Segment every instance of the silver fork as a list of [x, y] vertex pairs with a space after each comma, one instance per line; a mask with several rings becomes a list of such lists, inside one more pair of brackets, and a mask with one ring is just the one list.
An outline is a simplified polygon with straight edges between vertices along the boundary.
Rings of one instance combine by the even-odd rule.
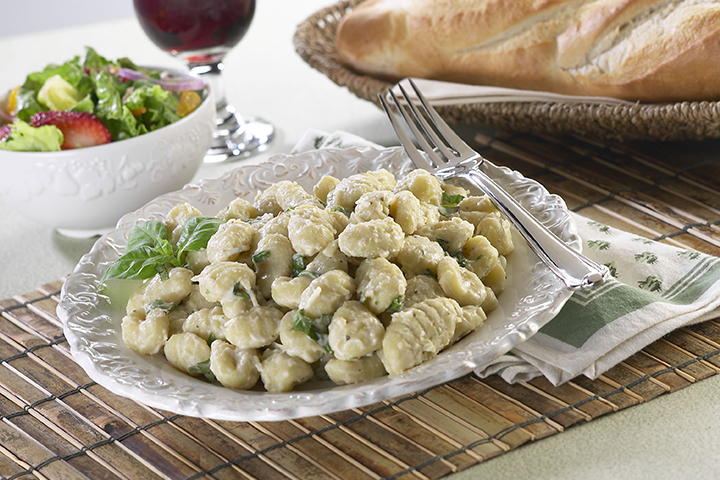
[[542, 224], [501, 187], [479, 168], [485, 159], [470, 147], [452, 130], [429, 104], [412, 80], [407, 80], [412, 87], [425, 114], [414, 105], [401, 83], [397, 84], [406, 102], [401, 102], [392, 90], [388, 90], [395, 107], [414, 135], [427, 158], [415, 146], [411, 138], [402, 127], [397, 113], [393, 112], [382, 93], [378, 97], [410, 159], [416, 167], [429, 171], [442, 180], [459, 177], [465, 179], [487, 194], [523, 237], [538, 256], [568, 287], [575, 290], [589, 288], [604, 281], [608, 275], [608, 268], [589, 259], [572, 249]]

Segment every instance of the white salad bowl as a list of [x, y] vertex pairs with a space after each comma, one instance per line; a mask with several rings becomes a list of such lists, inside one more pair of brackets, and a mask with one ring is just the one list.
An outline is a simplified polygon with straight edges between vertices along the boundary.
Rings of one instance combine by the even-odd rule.
[[[111, 391], [154, 407], [184, 415], [238, 421], [274, 421], [328, 413], [367, 405], [425, 389], [455, 379], [484, 366], [530, 337], [555, 316], [572, 293], [529, 248], [515, 231], [515, 250], [507, 258], [507, 280], [504, 291], [498, 295], [499, 306], [491, 312], [483, 325], [429, 361], [395, 376], [386, 376], [355, 385], [337, 386], [328, 381], [311, 381], [288, 393], [267, 393], [256, 388], [248, 391], [234, 390], [187, 375], [172, 367], [162, 355], [138, 355], [123, 342], [121, 324], [128, 298], [141, 282], [120, 280], [109, 282], [104, 290], [97, 290], [104, 272], [124, 252], [129, 232], [135, 225], [148, 220], [163, 220], [174, 206], [188, 202], [205, 215], [215, 215], [236, 197], [253, 202], [257, 192], [281, 180], [296, 181], [309, 192], [324, 174], [342, 178], [354, 174], [383, 168], [400, 177], [413, 168], [401, 147], [380, 150], [365, 147], [344, 149], [322, 149], [291, 156], [279, 155], [257, 166], [243, 166], [215, 179], [206, 180], [160, 197], [122, 218], [117, 229], [101, 237], [79, 263], [64, 284], [57, 312], [64, 325], [64, 332], [73, 357], [92, 379]], [[550, 194], [538, 183], [516, 172], [487, 162], [486, 172], [543, 223], [574, 249], [581, 251], [581, 242], [574, 221], [561, 197]]]
[[210, 91], [201, 105], [187, 116], [172, 124], [136, 137], [93, 147], [55, 152], [19, 152], [0, 150], [0, 200], [30, 219], [56, 229], [66, 236], [89, 237], [111, 231], [123, 215], [142, 206], [159, 195], [179, 189], [191, 180], [199, 168], [210, 145], [214, 128], [215, 105]]

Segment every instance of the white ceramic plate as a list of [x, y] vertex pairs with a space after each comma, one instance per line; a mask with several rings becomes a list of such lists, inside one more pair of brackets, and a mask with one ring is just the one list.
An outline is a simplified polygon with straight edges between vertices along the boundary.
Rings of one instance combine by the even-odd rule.
[[[161, 219], [174, 205], [189, 202], [205, 214], [214, 215], [236, 197], [253, 200], [257, 191], [281, 180], [295, 180], [309, 189], [325, 174], [341, 177], [384, 167], [397, 175], [412, 169], [401, 148], [383, 149], [353, 148], [338, 150], [317, 150], [293, 156], [278, 156], [258, 166], [241, 167], [217, 179], [207, 180], [161, 197], [121, 219], [116, 230], [100, 238], [91, 251], [83, 257], [64, 285], [58, 311], [73, 356], [93, 380], [116, 393], [155, 407], [186, 415], [240, 421], [280, 420], [327, 413], [370, 404], [417, 391], [455, 379], [485, 365], [531, 336], [556, 314], [571, 294], [526, 246], [518, 236], [515, 250], [508, 258], [508, 282], [499, 299], [500, 306], [490, 314], [484, 325], [430, 361], [394, 377], [387, 376], [357, 385], [335, 386], [329, 382], [313, 382], [289, 393], [271, 394], [260, 391], [236, 391], [190, 377], [174, 369], [160, 356], [141, 356], [131, 351], [122, 341], [120, 326], [126, 298], [138, 283], [118, 281], [100, 294], [95, 290], [104, 271], [122, 253], [128, 232], [136, 223], [149, 219]], [[488, 163], [486, 171], [564, 240], [579, 251], [581, 243], [563, 200], [549, 193], [539, 184], [505, 168], [500, 168]]]

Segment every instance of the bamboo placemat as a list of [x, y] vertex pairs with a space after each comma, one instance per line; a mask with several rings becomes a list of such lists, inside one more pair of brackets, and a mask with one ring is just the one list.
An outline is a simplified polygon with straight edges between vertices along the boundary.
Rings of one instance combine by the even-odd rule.
[[[254, 479], [436, 479], [602, 416], [680, 389], [720, 372], [720, 321], [713, 320], [674, 332], [625, 360], [596, 380], [578, 378], [558, 388], [541, 379], [510, 386], [496, 376], [482, 380], [472, 374], [430, 389], [363, 408], [284, 422], [227, 422], [186, 417], [151, 408], [111, 393], [91, 381], [71, 357], [56, 312], [61, 280], [0, 303], [0, 467], [0, 475], [7, 479], [184, 479], [189, 478]], [[720, 160], [712, 157], [718, 142], [613, 145], [596, 143], [573, 137], [559, 138], [501, 132], [474, 135], [477, 149], [496, 163], [508, 165], [537, 180], [565, 198], [570, 208], [592, 219], [658, 240], [720, 256]]]

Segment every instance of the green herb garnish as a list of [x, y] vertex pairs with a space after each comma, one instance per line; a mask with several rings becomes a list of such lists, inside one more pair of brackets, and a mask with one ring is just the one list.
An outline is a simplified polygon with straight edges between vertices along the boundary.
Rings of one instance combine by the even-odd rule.
[[395, 297], [390, 305], [386, 310], [385, 313], [391, 314], [397, 312], [401, 310], [405, 299], [404, 295], [400, 295], [396, 297]]
[[188, 371], [192, 374], [202, 374], [209, 383], [213, 383], [215, 379], [215, 375], [213, 373], [210, 368], [210, 358], [193, 366], [189, 367]]
[[306, 256], [299, 253], [295, 253], [292, 257], [292, 268], [291, 277], [297, 277], [300, 273], [304, 271], [306, 267], [308, 258]]
[[196, 216], [188, 219], [185, 223], [177, 244], [177, 256], [183, 263], [185, 260], [185, 255], [190, 251], [197, 251], [206, 248], [209, 240], [218, 230], [219, 226], [224, 223], [220, 218], [212, 217]]
[[340, 212], [344, 214], [348, 217], [350, 217], [352, 213], [352, 210], [347, 209], [341, 206], [335, 206], [330, 208], [331, 213], [332, 212]]
[[301, 331], [330, 353], [333, 353], [328, 341], [328, 327], [332, 319], [332, 315], [327, 314], [314, 318], [309, 317], [305, 315], [305, 311], [301, 309], [293, 315], [294, 324], [291, 330]]
[[256, 253], [252, 255], [252, 259], [255, 264], [260, 263], [268, 259], [271, 255], [271, 251], [267, 250], [265, 250]]
[[243, 299], [247, 299], [250, 300], [251, 298], [250, 294], [244, 289], [242, 289], [240, 284], [239, 282], [234, 285], [233, 289], [233, 293], [234, 295]]
[[464, 196], [459, 194], [455, 195], [451, 195], [446, 192], [443, 192], [442, 196], [442, 200], [443, 204], [450, 205], [456, 205], [460, 203], [465, 197]]
[[304, 276], [309, 277], [313, 279], [319, 277], [319, 275], [318, 273], [307, 270], [302, 270], [297, 276], [302, 277], [300, 276]]
[[447, 240], [440, 238], [436, 238], [436, 242], [441, 246], [445, 253], [447, 255], [456, 259], [458, 263], [461, 267], [465, 267], [467, 264], [467, 259], [463, 255], [465, 248], [455, 252], [451, 252], [449, 248], [451, 246]]
[[435, 240], [442, 248], [446, 253], [449, 252], [449, 242], [446, 240], [442, 238], [436, 238]]
[[170, 242], [167, 228], [164, 223], [156, 220], [151, 220], [135, 226], [129, 233], [126, 252], [110, 266], [101, 279], [100, 285], [111, 279], [144, 280], [160, 274], [162, 279], [167, 279], [169, 267], [187, 267], [186, 256], [189, 251], [196, 251], [207, 247], [208, 240], [217, 230], [223, 221], [214, 217], [192, 217], [185, 222], [176, 251]]
[[451, 195], [446, 192], [443, 192], [442, 199], [442, 204], [438, 207], [440, 214], [447, 217], [457, 213], [459, 209], [458, 205], [465, 197], [462, 195]]
[[436, 274], [429, 268], [427, 269], [420, 274], [427, 276], [434, 278], [436, 278]]
[[173, 303], [163, 302], [165, 301], [159, 299], [152, 302], [146, 306], [146, 312], [149, 312], [154, 309], [159, 309], [168, 311], [172, 309], [175, 305]]

